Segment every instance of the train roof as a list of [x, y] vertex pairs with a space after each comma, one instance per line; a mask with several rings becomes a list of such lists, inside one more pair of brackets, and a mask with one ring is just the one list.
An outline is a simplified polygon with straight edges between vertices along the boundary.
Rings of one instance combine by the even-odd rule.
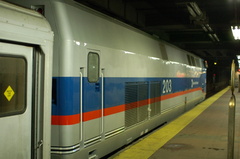
[[76, 2], [71, 0], [63, 1], [55, 0], [50, 2], [54, 3], [53, 4], [51, 9], [57, 11], [54, 18], [54, 22], [57, 29], [55, 29], [56, 33], [60, 36], [62, 40], [66, 39], [67, 40], [73, 39], [77, 41], [85, 42], [116, 49], [125, 49], [126, 51], [137, 52], [141, 54], [146, 54], [150, 56], [161, 56], [153, 54], [158, 49], [160, 44], [163, 44], [172, 48], [176, 49], [181, 52], [188, 54], [194, 55], [173, 45], [159, 39], [149, 34], [120, 21], [109, 16], [94, 10]]
[[1, 39], [19, 41], [23, 42], [30, 43], [40, 44], [42, 40], [40, 39], [47, 39], [53, 41], [53, 33], [50, 25], [46, 19], [42, 15], [35, 11], [25, 8], [17, 6], [13, 4], [7, 3], [9, 2], [0, 1], [0, 25]]

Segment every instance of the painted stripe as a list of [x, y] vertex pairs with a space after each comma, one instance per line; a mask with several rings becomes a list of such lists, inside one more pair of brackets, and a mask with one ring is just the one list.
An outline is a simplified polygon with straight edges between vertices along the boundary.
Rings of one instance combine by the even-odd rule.
[[161, 98], [161, 100], [164, 100], [172, 98], [186, 94], [197, 91], [201, 90], [203, 89], [199, 87], [197, 88], [196, 88], [184, 91], [174, 93], [166, 95], [163, 95]]
[[87, 121], [99, 118], [101, 117], [101, 110], [94, 110], [96, 111], [87, 112], [83, 113], [83, 120], [84, 122]]
[[118, 113], [125, 111], [125, 103], [124, 105], [120, 105], [115, 107], [105, 108], [104, 111], [104, 116], [106, 116]]
[[217, 100], [225, 93], [229, 90], [230, 87], [228, 87], [201, 103], [191, 110], [186, 113], [182, 115], [165, 126], [157, 131], [153, 133], [146, 138], [138, 142], [134, 145], [132, 145], [124, 151], [116, 156], [115, 155], [114, 159], [129, 159], [136, 158], [147, 159], [159, 149], [183, 129], [191, 122], [197, 117], [205, 110]]
[[150, 100], [148, 99], [140, 101], [139, 101], [126, 104], [125, 105], [125, 110], [128, 110], [143, 106], [150, 104]]
[[52, 115], [52, 125], [71, 125], [76, 124], [80, 122], [80, 114], [78, 114], [74, 115], [60, 116]]
[[159, 97], [151, 98], [150, 101], [150, 103], [154, 103], [162, 101], [161, 100], [161, 96]]
[[[128, 110], [143, 106], [157, 102], [165, 100], [179, 96], [193, 92], [198, 91], [203, 89], [200, 88], [194, 88], [194, 89], [183, 91], [166, 95], [160, 96], [162, 97], [157, 97], [140, 101], [116, 106], [115, 107], [105, 108], [104, 111], [104, 116], [106, 116], [122, 112], [126, 110]], [[52, 125], [69, 125], [78, 124], [80, 121], [80, 115], [78, 114], [74, 114], [76, 115], [52, 115]], [[101, 117], [101, 110], [94, 110], [96, 111], [92, 111], [83, 113], [83, 122], [85, 122], [91, 120], [96, 119]]]
[[[156, 95], [150, 93], [151, 98], [161, 96], [161, 98], [166, 95], [183, 91], [200, 87], [205, 90], [205, 74], [203, 74], [199, 77], [193, 78], [177, 78], [173, 77], [165, 78], [119, 78], [109, 78], [111, 77], [104, 78], [104, 92], [105, 96], [104, 101], [104, 107], [107, 108], [114, 107], [125, 104], [125, 90], [126, 84], [132, 83], [134, 86], [134, 82], [136, 85], [143, 82], [149, 85], [149, 91], [151, 91], [151, 87], [156, 81], [160, 86], [159, 91]], [[80, 77], [53, 77], [53, 88], [52, 111], [52, 115], [56, 115], [61, 116], [78, 114], [80, 110], [78, 106], [81, 104], [79, 99], [80, 95]], [[83, 77], [83, 112], [89, 112], [94, 111], [100, 109], [101, 97], [101, 83], [89, 83], [87, 78]], [[168, 88], [163, 81], [171, 81], [171, 86]], [[144, 96], [141, 100], [147, 100], [148, 96]], [[130, 102], [138, 102], [136, 97], [135, 101]], [[171, 92], [167, 92], [169, 88]]]

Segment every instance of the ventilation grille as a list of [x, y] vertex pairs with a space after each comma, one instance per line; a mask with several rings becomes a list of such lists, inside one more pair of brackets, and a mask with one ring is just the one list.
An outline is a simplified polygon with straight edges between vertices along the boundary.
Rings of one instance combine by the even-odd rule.
[[152, 117], [156, 115], [160, 114], [161, 110], [161, 106], [160, 97], [161, 94], [160, 93], [161, 87], [160, 89], [161, 85], [159, 81], [154, 81], [150, 83], [150, 104], [151, 102], [150, 107], [151, 111], [150, 116]]
[[148, 83], [138, 83], [138, 101], [139, 101], [138, 105], [139, 103], [138, 107], [139, 105], [138, 110], [138, 122], [140, 122], [146, 120], [148, 116], [148, 103], [149, 105], [148, 98], [148, 94], [149, 90]]
[[125, 109], [125, 126], [128, 127], [129, 127], [139, 122], [146, 120], [148, 116], [148, 94], [149, 90], [148, 83], [146, 82], [127, 82], [125, 85], [125, 104], [126, 102]]
[[133, 109], [137, 107], [138, 90], [138, 86], [137, 83], [126, 83], [125, 88], [125, 104], [126, 102], [125, 108], [126, 112], [125, 110], [125, 126], [128, 127], [135, 124], [136, 122], [137, 124], [137, 109]]

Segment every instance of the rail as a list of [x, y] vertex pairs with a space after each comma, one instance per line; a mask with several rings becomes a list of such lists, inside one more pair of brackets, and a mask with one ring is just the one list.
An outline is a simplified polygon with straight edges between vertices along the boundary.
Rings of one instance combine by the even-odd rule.
[[83, 72], [82, 74], [84, 67], [80, 67], [80, 73], [79, 71], [80, 75], [80, 142], [82, 142], [83, 138]]
[[103, 134], [104, 130], [104, 68], [102, 68], [101, 71], [101, 86], [102, 84], [101, 93], [101, 134]]

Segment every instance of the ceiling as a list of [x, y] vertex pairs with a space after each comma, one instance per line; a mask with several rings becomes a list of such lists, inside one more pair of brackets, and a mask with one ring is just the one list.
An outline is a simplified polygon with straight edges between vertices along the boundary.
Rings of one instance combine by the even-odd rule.
[[97, 10], [125, 22], [159, 38], [175, 45], [183, 49], [191, 52], [211, 62], [216, 62], [222, 66], [230, 66], [233, 59], [236, 59], [236, 55], [240, 53], [240, 42], [235, 40], [234, 40], [230, 26], [237, 23], [237, 9], [238, 7], [240, 12], [240, 0], [195, 0], [191, 1], [185, 0], [75, 0]]

